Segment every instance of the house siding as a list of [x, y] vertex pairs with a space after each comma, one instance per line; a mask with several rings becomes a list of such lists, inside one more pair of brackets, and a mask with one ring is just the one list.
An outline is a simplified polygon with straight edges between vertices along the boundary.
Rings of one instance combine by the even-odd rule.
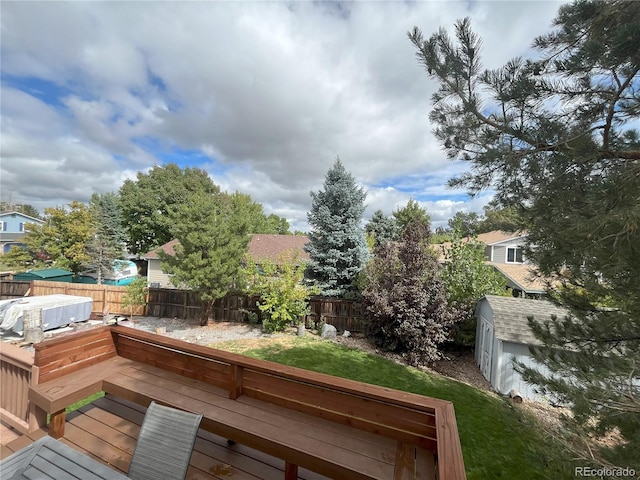
[[492, 261], [496, 263], [506, 263], [506, 253], [507, 249], [506, 246], [501, 245], [497, 246], [498, 245], [491, 247], [493, 248], [492, 257]]
[[159, 284], [159, 288], [177, 288], [170, 282], [170, 276], [162, 271], [161, 262], [159, 259], [148, 259], [147, 281], [148, 285]]

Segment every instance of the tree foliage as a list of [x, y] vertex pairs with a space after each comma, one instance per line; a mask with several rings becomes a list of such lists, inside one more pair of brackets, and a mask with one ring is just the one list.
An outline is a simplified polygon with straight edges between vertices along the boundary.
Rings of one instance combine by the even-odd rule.
[[132, 318], [135, 307], [141, 307], [146, 306], [148, 290], [146, 277], [138, 277], [129, 284], [125, 286], [125, 292], [122, 298], [122, 308], [129, 308]]
[[0, 213], [9, 212], [17, 212], [22, 214], [27, 215], [33, 218], [41, 219], [40, 213], [33, 205], [29, 204], [14, 204], [7, 202], [0, 202]]
[[29, 224], [27, 232], [23, 238], [24, 243], [35, 261], [45, 262], [56, 267], [70, 270], [75, 274], [80, 272], [89, 259], [85, 246], [93, 236], [95, 231], [95, 220], [91, 211], [86, 205], [76, 201], [72, 201], [67, 208], [63, 207], [49, 208], [45, 209], [44, 225]]
[[391, 216], [387, 217], [381, 210], [376, 210], [373, 214], [370, 220], [365, 227], [365, 231], [368, 235], [372, 235], [374, 249], [381, 246], [390, 241], [396, 240], [397, 236], [397, 227], [395, 217]]
[[257, 305], [263, 316], [263, 329], [268, 332], [277, 332], [282, 331], [292, 324], [297, 324], [303, 315], [308, 314], [308, 299], [314, 290], [302, 284], [304, 278], [305, 264], [300, 261], [298, 255], [288, 253], [281, 256], [276, 263], [268, 260], [258, 264], [248, 258], [245, 276], [248, 282], [248, 289], [250, 293], [261, 296]]
[[498, 230], [508, 232], [515, 232], [527, 229], [524, 223], [524, 216], [515, 205], [501, 206], [496, 200], [493, 200], [483, 207], [483, 216], [478, 224], [477, 233], [484, 233]]
[[273, 214], [267, 216], [264, 212], [262, 204], [254, 201], [251, 196], [243, 193], [235, 192], [233, 195], [238, 206], [240, 214], [246, 216], [249, 227], [249, 232], [259, 234], [289, 234], [289, 224], [286, 219]]
[[527, 226], [529, 246], [527, 255], [544, 275], [557, 277], [564, 285], [554, 298], [571, 310], [568, 318], [534, 319], [534, 332], [546, 345], [533, 350], [534, 358], [549, 369], [554, 379], [538, 376], [535, 370], [523, 368], [526, 377], [571, 406], [575, 420], [585, 431], [599, 434], [617, 428], [626, 442], [614, 453], [635, 463], [640, 456], [640, 309], [640, 201], [640, 137], [636, 128], [640, 110], [640, 2], [615, 1], [577, 1], [560, 8], [552, 31], [535, 39], [533, 45], [540, 53], [536, 60], [513, 59], [497, 70], [481, 70], [479, 38], [472, 32], [468, 18], [457, 23], [455, 44], [442, 29], [426, 40], [417, 28], [409, 33], [419, 60], [426, 68], [428, 75], [439, 83], [430, 116], [437, 136], [451, 158], [467, 161], [471, 171], [451, 181], [453, 186], [465, 186], [473, 193], [492, 187], [500, 204], [517, 208]]
[[97, 281], [100, 285], [104, 276], [112, 271], [114, 261], [123, 258], [126, 238], [126, 233], [122, 223], [122, 217], [117, 198], [113, 192], [101, 194], [94, 193], [91, 199], [90, 208], [94, 221], [94, 234], [86, 245], [86, 252], [88, 256], [88, 260], [84, 266], [87, 271], [97, 273]]
[[206, 325], [214, 300], [224, 296], [235, 284], [241, 273], [242, 262], [248, 247], [249, 240], [247, 219], [240, 214], [236, 196], [216, 195], [203, 191], [198, 191], [191, 194], [188, 200], [174, 206], [169, 213], [169, 219], [171, 223], [171, 236], [180, 242], [175, 246], [175, 255], [171, 256], [159, 250], [158, 254], [162, 262], [163, 270], [172, 275], [171, 280], [174, 285], [186, 287], [199, 293], [202, 304], [201, 324]]
[[410, 199], [406, 206], [393, 211], [393, 215], [396, 221], [397, 229], [397, 234], [401, 236], [408, 225], [415, 223], [422, 222], [430, 223], [430, 217], [425, 209], [421, 207], [419, 203], [414, 199]]
[[441, 273], [441, 279], [444, 286], [449, 304], [453, 305], [461, 311], [462, 319], [455, 329], [454, 342], [459, 345], [472, 347], [475, 343], [476, 327], [476, 321], [474, 313], [477, 302], [483, 295], [506, 295], [507, 279], [492, 266], [487, 264], [484, 257], [484, 244], [476, 239], [462, 236], [460, 231], [455, 230], [453, 242], [450, 247], [444, 250], [445, 263]]
[[422, 221], [417, 221], [406, 226], [399, 243], [390, 242], [377, 249], [375, 256], [368, 265], [365, 272], [365, 284], [362, 294], [364, 307], [368, 318], [367, 335], [382, 349], [403, 354], [410, 363], [416, 365], [427, 363], [440, 357], [438, 346], [447, 340], [451, 329], [459, 319], [459, 312], [448, 305], [444, 288], [438, 276], [438, 268], [435, 254], [428, 248], [429, 238], [429, 223]]
[[452, 218], [448, 220], [448, 226], [451, 231], [455, 231], [458, 236], [469, 237], [478, 233], [479, 224], [480, 220], [478, 214], [475, 212], [468, 212], [458, 211]]
[[133, 254], [143, 254], [172, 240], [172, 220], [169, 213], [185, 203], [190, 201], [192, 194], [200, 192], [204, 194], [213, 195], [220, 193], [219, 187], [214, 184], [206, 171], [196, 168], [181, 168], [175, 164], [168, 164], [162, 166], [156, 165], [148, 173], [138, 172], [135, 180], [125, 180], [119, 191], [120, 206], [122, 214], [123, 224], [127, 232], [128, 250]]
[[320, 290], [323, 295], [337, 297], [355, 293], [354, 283], [367, 260], [369, 255], [364, 232], [360, 225], [365, 208], [364, 203], [366, 192], [356, 184], [354, 177], [346, 170], [340, 160], [336, 160], [325, 176], [324, 189], [318, 192], [311, 192], [312, 204], [308, 219], [312, 229], [309, 235], [309, 242], [305, 247], [311, 259], [307, 267], [306, 275]]

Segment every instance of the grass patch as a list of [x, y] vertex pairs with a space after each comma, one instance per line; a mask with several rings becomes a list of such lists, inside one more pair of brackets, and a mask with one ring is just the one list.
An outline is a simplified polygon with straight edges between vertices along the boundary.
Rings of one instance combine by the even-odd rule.
[[106, 394], [103, 392], [99, 392], [86, 398], [71, 405], [65, 409], [66, 413], [69, 413], [78, 409], [102, 397]]
[[333, 342], [323, 341], [311, 336], [246, 343], [242, 341], [227, 342], [211, 346], [220, 349], [244, 354], [252, 357], [400, 390], [452, 401], [455, 409], [468, 480], [491, 479], [551, 479], [574, 478], [573, 465], [569, 462], [558, 462], [560, 445], [544, 437], [534, 417], [503, 399], [462, 383], [438, 375], [426, 373], [358, 350], [344, 347]]

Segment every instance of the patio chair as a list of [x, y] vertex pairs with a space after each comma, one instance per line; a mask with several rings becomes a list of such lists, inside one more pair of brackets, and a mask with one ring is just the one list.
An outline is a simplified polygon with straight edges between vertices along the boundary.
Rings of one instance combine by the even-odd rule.
[[129, 468], [128, 477], [134, 480], [184, 480], [189, 464], [202, 415], [195, 414], [156, 404], [153, 400], [148, 408], [144, 418]]

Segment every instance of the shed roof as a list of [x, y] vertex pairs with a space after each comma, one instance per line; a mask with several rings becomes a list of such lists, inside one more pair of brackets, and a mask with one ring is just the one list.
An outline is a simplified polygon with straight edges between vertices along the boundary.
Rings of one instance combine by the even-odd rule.
[[32, 270], [27, 272], [23, 272], [16, 275], [21, 275], [26, 276], [24, 275], [32, 276], [43, 279], [60, 277], [63, 276], [69, 276], [74, 274], [70, 271], [58, 268], [49, 268], [51, 269], [36, 270]]
[[487, 302], [492, 311], [494, 334], [500, 340], [530, 345], [537, 345], [541, 343], [536, 339], [528, 325], [528, 317], [532, 316], [536, 321], [546, 321], [553, 315], [561, 318], [567, 315], [568, 311], [546, 300], [535, 300], [511, 297], [487, 295], [480, 299], [476, 308], [476, 315], [480, 314], [479, 310], [483, 302]]

